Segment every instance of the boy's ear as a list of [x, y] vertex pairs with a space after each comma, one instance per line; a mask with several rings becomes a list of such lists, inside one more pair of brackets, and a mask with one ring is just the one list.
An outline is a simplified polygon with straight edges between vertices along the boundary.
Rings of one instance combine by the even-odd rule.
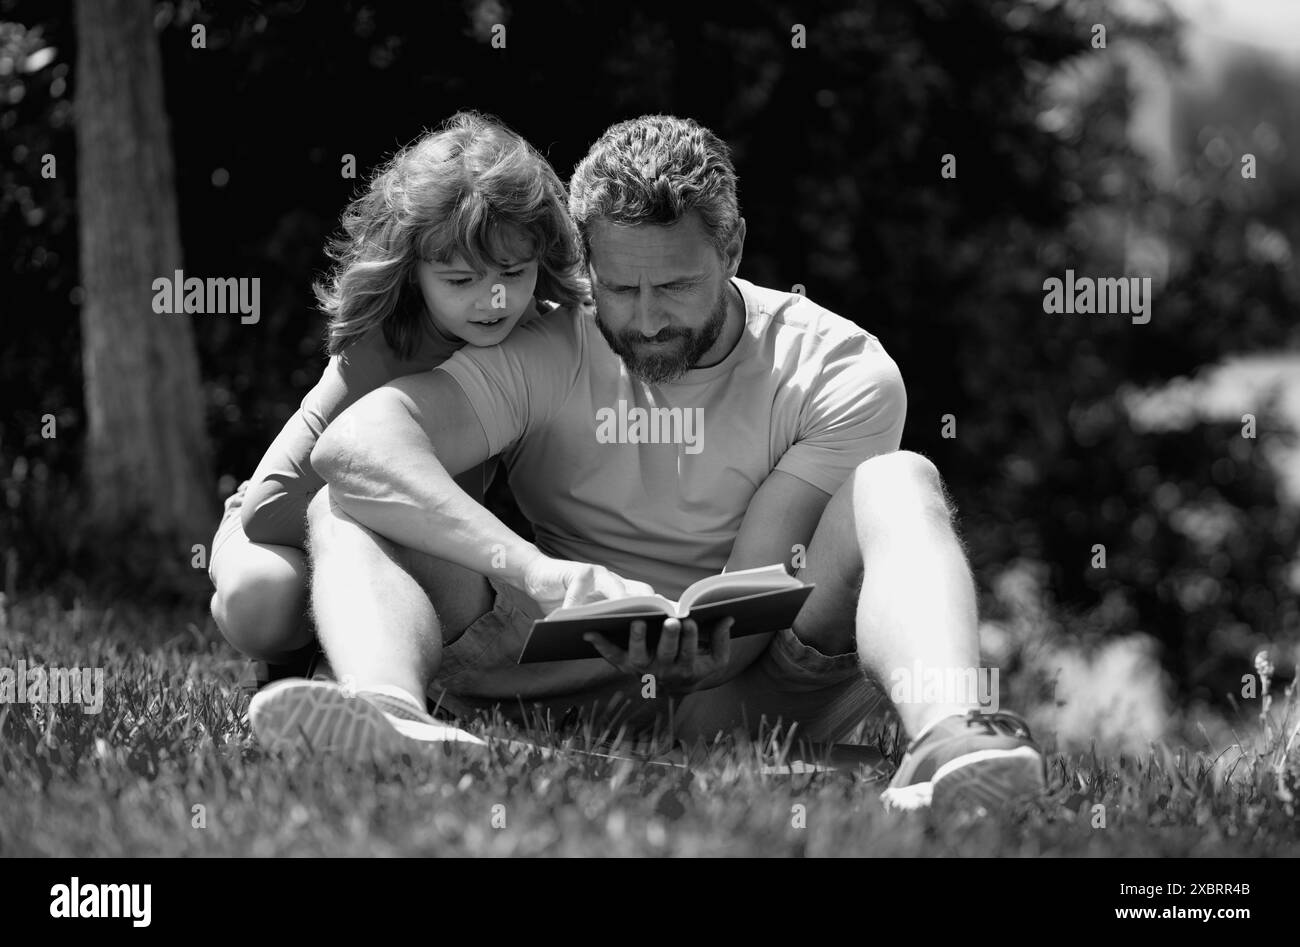
[[734, 277], [737, 273], [743, 254], [743, 247], [746, 234], [746, 224], [743, 216], [739, 221], [736, 229], [724, 252], [724, 267], [728, 278]]

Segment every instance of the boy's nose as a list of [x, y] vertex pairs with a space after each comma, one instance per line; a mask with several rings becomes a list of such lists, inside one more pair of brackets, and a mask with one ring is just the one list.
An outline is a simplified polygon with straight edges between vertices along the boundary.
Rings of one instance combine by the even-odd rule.
[[499, 298], [505, 301], [505, 291], [501, 284], [495, 284], [487, 288], [487, 290], [475, 301], [475, 310], [481, 312], [487, 312], [494, 308], [492, 304], [494, 299]]

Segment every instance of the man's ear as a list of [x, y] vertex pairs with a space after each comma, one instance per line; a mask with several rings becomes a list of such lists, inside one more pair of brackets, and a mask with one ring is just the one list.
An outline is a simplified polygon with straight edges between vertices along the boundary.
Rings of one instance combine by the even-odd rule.
[[739, 221], [735, 232], [724, 252], [724, 267], [728, 279], [736, 276], [743, 254], [744, 241], [746, 234], [746, 224], [743, 216]]

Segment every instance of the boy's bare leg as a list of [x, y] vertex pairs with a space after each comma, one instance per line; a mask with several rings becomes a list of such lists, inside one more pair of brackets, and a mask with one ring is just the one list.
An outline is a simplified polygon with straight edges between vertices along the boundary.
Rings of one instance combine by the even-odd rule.
[[[976, 668], [979, 664], [977, 611], [973, 579], [952, 523], [952, 516], [935, 465], [920, 455], [902, 451], [875, 457], [861, 464], [828, 504], [808, 549], [808, 562], [798, 576], [819, 586], [794, 623], [793, 631], [800, 640], [827, 655], [841, 654], [856, 647], [861, 663], [888, 693], [896, 669], [911, 675], [918, 660], [923, 669]], [[914, 735], [939, 718], [977, 708], [975, 702], [907, 702], [895, 706], [908, 733]]]
[[282, 664], [290, 662], [313, 641], [313, 633], [306, 620], [307, 564], [305, 553], [293, 547], [253, 543], [239, 530], [230, 536], [213, 557], [211, 572], [216, 589], [211, 600], [211, 613], [220, 632], [236, 649], [254, 660]]
[[362, 525], [330, 501], [328, 486], [319, 490], [308, 511], [312, 606], [320, 640], [339, 680], [361, 691], [382, 685], [395, 686], [423, 701], [426, 686], [440, 666], [443, 645], [452, 643], [469, 625], [492, 608], [491, 590], [485, 577], [455, 565], [399, 547]]

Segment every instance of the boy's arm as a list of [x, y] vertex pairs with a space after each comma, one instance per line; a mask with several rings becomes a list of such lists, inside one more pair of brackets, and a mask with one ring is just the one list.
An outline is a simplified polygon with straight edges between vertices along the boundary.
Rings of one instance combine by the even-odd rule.
[[352, 403], [393, 377], [392, 370], [376, 347], [382, 340], [377, 336], [360, 340], [340, 356], [332, 357], [315, 385], [266, 451], [250, 481], [241, 515], [245, 533], [252, 542], [302, 546], [304, 539], [306, 509], [311, 497], [325, 482], [310, 465], [309, 458], [320, 434], [333, 419]]
[[312, 495], [323, 485], [323, 481], [311, 467], [308, 459], [316, 441], [316, 434], [311, 430], [300, 409], [291, 416], [264, 455], [250, 480], [241, 513], [243, 528], [249, 540], [256, 543], [298, 546], [303, 544], [306, 509]]

